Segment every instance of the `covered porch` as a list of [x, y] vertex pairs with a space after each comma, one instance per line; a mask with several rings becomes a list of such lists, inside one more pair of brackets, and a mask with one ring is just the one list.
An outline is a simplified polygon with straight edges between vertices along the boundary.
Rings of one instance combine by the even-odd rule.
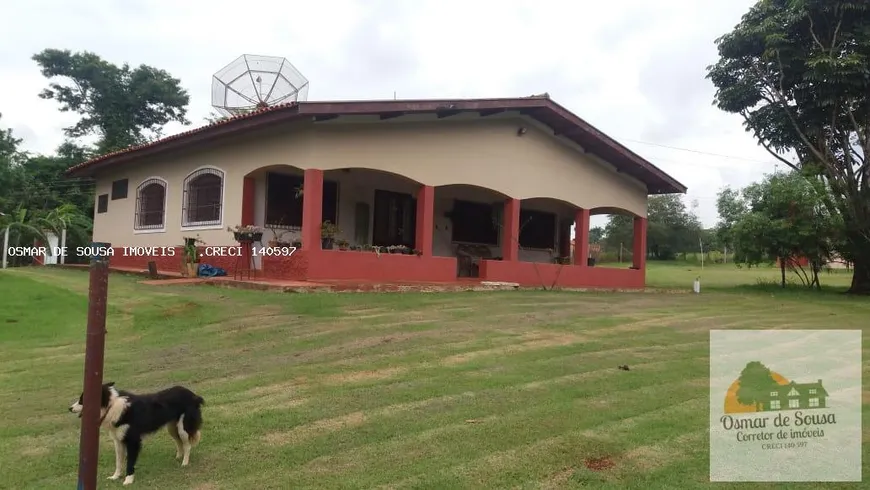
[[[461, 279], [485, 281], [514, 282], [526, 286], [640, 288], [644, 286], [646, 219], [635, 216], [635, 263], [628, 269], [593, 267], [588, 264], [589, 217], [598, 210], [581, 209], [569, 203], [544, 197], [519, 200], [485, 188], [461, 184], [437, 186], [425, 185], [393, 173], [362, 168], [326, 169], [300, 169], [286, 165], [261, 168], [245, 176], [242, 200], [242, 224], [263, 227], [263, 247], [273, 240], [299, 247], [292, 257], [263, 256], [255, 259], [260, 277], [309, 281], [342, 280], [444, 282]], [[571, 227], [575, 224], [578, 250], [571, 254]], [[322, 225], [326, 222], [336, 226], [330, 230]]]

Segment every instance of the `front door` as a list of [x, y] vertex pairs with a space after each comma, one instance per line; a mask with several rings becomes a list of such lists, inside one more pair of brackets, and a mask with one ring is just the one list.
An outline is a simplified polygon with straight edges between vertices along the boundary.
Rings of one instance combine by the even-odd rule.
[[403, 245], [415, 249], [416, 221], [416, 200], [409, 194], [380, 190], [375, 190], [374, 202], [373, 233], [372, 245], [379, 246]]

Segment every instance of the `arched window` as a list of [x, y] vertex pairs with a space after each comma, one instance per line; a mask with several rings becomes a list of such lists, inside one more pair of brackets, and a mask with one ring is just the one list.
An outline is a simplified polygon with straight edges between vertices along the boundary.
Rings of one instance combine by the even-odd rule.
[[134, 227], [135, 230], [162, 230], [165, 226], [166, 182], [158, 178], [151, 178], [142, 182], [137, 188]]
[[182, 212], [183, 226], [198, 226], [221, 225], [222, 221], [222, 196], [224, 176], [222, 171], [212, 168], [203, 168], [192, 173], [185, 179], [183, 189], [183, 208]]

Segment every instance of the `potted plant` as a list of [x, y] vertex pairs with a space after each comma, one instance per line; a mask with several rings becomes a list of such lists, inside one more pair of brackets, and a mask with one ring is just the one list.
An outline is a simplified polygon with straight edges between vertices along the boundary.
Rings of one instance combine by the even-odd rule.
[[340, 231], [338, 227], [334, 224], [328, 220], [323, 222], [321, 227], [322, 249], [332, 249], [335, 237]]
[[184, 237], [184, 243], [182, 253], [181, 275], [185, 277], [194, 277], [198, 276], [198, 269], [200, 261], [200, 256], [198, 252], [197, 245], [204, 243], [198, 236], [196, 237]]
[[260, 242], [262, 239], [263, 232], [261, 228], [253, 225], [238, 225], [234, 227], [229, 227], [226, 229], [234, 234], [234, 239], [239, 242]]
[[339, 250], [343, 251], [347, 251], [349, 247], [349, 242], [344, 239], [340, 239], [336, 241], [337, 247], [338, 245]]
[[283, 221], [278, 222], [280, 223], [268, 226], [268, 229], [273, 233], [273, 237], [268, 243], [269, 247], [274, 247], [291, 246], [286, 242], [282, 241], [282, 237], [291, 232], [281, 228]]

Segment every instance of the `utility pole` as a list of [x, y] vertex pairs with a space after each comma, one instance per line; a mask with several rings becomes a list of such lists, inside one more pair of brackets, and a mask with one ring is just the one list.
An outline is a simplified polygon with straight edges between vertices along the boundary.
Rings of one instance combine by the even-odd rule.
[[97, 490], [97, 470], [99, 447], [99, 435], [101, 396], [103, 376], [108, 290], [108, 267], [110, 243], [93, 242], [91, 246], [92, 253], [90, 265], [89, 301], [88, 310], [84, 376], [83, 405], [80, 444], [80, 456], [78, 490]]

